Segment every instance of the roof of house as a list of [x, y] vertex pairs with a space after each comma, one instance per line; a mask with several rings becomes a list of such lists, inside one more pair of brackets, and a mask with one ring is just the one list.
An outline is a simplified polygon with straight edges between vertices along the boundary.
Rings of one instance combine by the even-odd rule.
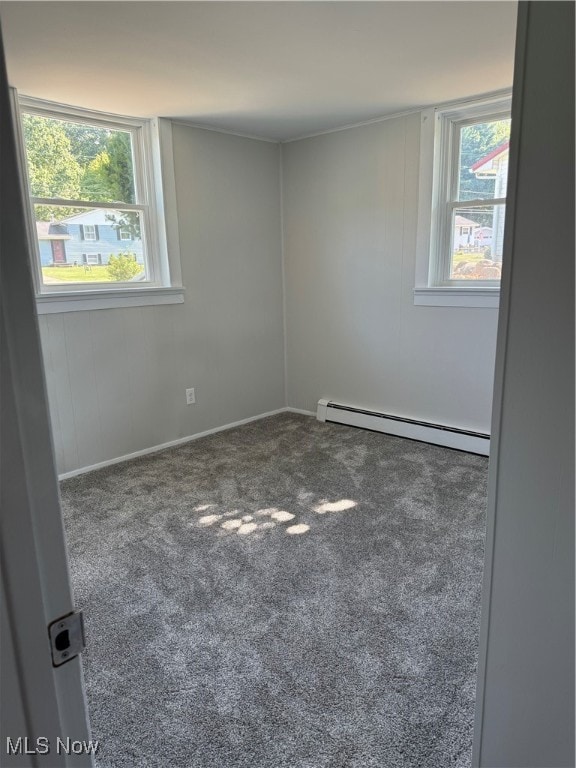
[[85, 224], [92, 225], [107, 225], [112, 226], [114, 222], [110, 220], [110, 216], [118, 215], [121, 211], [104, 208], [96, 208], [92, 209], [86, 208], [79, 213], [71, 215], [61, 220], [67, 223], [81, 225]]
[[67, 240], [71, 239], [66, 226], [64, 224], [51, 222], [37, 221], [36, 226], [37, 236], [39, 240]]
[[492, 168], [493, 162], [496, 159], [509, 151], [509, 140], [506, 140], [486, 155], [478, 160], [470, 168], [471, 172], [476, 173], [483, 170], [488, 170]]
[[455, 217], [455, 226], [477, 226], [477, 222], [475, 222], [462, 216], [457, 214]]

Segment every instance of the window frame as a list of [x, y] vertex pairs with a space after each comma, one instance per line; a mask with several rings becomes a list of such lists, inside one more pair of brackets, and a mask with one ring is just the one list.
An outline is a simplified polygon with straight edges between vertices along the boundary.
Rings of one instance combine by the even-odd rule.
[[511, 93], [506, 91], [479, 99], [469, 100], [423, 110], [421, 117], [420, 172], [419, 189], [416, 272], [414, 303], [431, 306], [454, 306], [497, 307], [499, 302], [500, 280], [477, 280], [471, 281], [450, 279], [452, 233], [451, 228], [453, 208], [482, 204], [487, 205], [506, 204], [505, 198], [467, 201], [463, 204], [455, 196], [459, 179], [460, 130], [466, 125], [498, 119], [510, 119]]
[[[83, 237], [82, 239], [88, 242], [96, 242], [98, 239], [96, 233], [96, 225], [91, 225], [82, 225], [83, 229], [82, 228]], [[94, 231], [93, 232], [94, 236], [87, 237], [87, 227]]]
[[[126, 227], [119, 227], [119, 240], [124, 242], [133, 240], [131, 233]], [[127, 237], [123, 236], [127, 233]]]
[[[109, 114], [21, 95], [11, 88], [14, 120], [18, 145], [18, 155], [27, 220], [38, 314], [156, 304], [183, 303], [184, 297], [181, 275], [172, 144], [172, 127], [169, 120], [156, 118], [149, 120]], [[30, 193], [21, 116], [22, 112], [131, 132], [136, 204], [108, 203], [33, 197]], [[36, 233], [34, 204], [55, 205], [68, 205], [89, 210], [108, 208], [117, 211], [140, 211], [143, 247], [149, 279], [145, 282], [99, 283], [85, 283], [66, 285], [43, 285], [38, 244]]]

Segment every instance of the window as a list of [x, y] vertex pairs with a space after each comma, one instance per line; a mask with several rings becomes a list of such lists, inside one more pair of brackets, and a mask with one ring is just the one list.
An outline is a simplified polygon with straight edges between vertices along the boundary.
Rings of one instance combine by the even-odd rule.
[[91, 225], [87, 224], [85, 225], [81, 225], [82, 239], [94, 241], [97, 240], [96, 229], [96, 225]]
[[501, 272], [506, 200], [510, 129], [510, 100], [508, 96], [492, 100], [462, 104], [456, 107], [427, 110], [423, 115], [421, 159], [421, 191], [418, 232], [418, 258], [415, 303], [456, 305], [493, 306], [497, 304]]
[[[19, 124], [22, 149], [22, 164], [30, 198], [31, 234], [35, 252], [34, 269], [39, 311], [63, 311], [183, 301], [176, 254], [169, 254], [163, 214], [162, 149], [156, 145], [160, 138], [159, 121], [146, 121], [102, 114], [22, 97], [19, 101]], [[171, 126], [166, 120], [166, 125], [171, 140]], [[173, 248], [177, 232], [171, 238]]]

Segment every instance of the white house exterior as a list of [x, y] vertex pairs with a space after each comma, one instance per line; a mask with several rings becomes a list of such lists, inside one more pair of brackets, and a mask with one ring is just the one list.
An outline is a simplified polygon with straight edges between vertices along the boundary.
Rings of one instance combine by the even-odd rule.
[[[478, 178], [495, 178], [494, 199], [506, 198], [509, 155], [509, 141], [505, 141], [485, 156], [472, 165], [471, 170]], [[496, 261], [501, 261], [502, 257], [505, 213], [505, 208], [502, 204], [494, 207], [492, 231], [491, 258]]]
[[454, 220], [454, 226], [453, 249], [454, 251], [471, 249], [475, 247], [474, 231], [478, 226], [477, 222], [471, 220], [456, 213]]
[[477, 226], [474, 231], [474, 243], [476, 247], [480, 249], [488, 247], [492, 248], [493, 236], [493, 231], [492, 227], [486, 226]]

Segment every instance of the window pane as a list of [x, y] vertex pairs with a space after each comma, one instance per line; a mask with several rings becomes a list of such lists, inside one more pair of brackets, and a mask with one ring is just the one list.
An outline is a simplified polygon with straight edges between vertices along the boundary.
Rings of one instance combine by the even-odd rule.
[[23, 112], [22, 121], [31, 195], [37, 197], [55, 197], [100, 202], [136, 203], [132, 147], [132, 136], [129, 131], [115, 130], [87, 124], [46, 117]]
[[503, 236], [504, 232], [505, 205], [485, 206], [456, 208], [453, 212], [452, 221], [452, 238], [450, 280], [500, 280], [501, 272]]
[[55, 207], [35, 205], [36, 230], [38, 241], [42, 275], [44, 285], [90, 283], [139, 283], [147, 281], [148, 277], [141, 234], [142, 228], [140, 211], [127, 211], [104, 209], [80, 209], [63, 206]]
[[469, 200], [502, 198], [506, 197], [510, 129], [511, 119], [475, 123], [461, 127], [460, 136], [459, 163], [457, 200], [465, 201]]

